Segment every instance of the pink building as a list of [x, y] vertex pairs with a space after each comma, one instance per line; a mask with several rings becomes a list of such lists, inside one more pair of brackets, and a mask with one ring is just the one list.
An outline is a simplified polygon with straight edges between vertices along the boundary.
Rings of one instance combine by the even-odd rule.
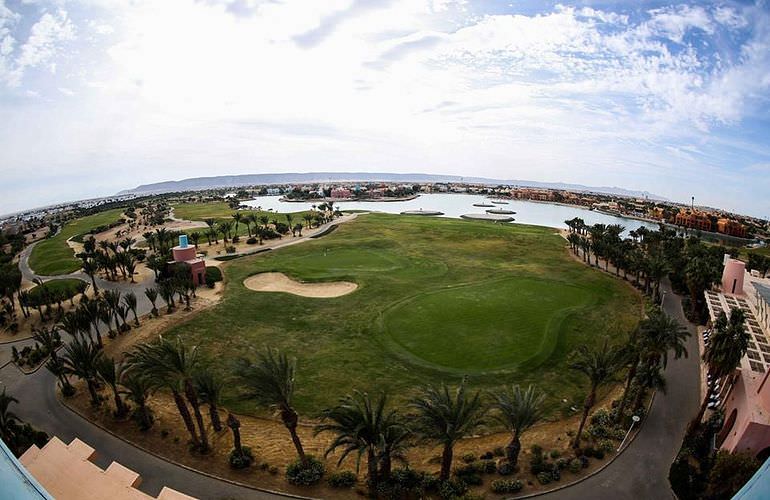
[[745, 262], [725, 256], [725, 265], [721, 285], [723, 293], [738, 295], [743, 295], [745, 270]]
[[744, 263], [726, 257], [722, 280], [722, 294], [707, 290], [706, 297], [712, 322], [723, 312], [728, 314], [732, 308], [740, 308], [746, 315], [745, 326], [750, 338], [748, 350], [735, 373], [722, 382], [721, 406], [725, 416], [723, 427], [717, 437], [716, 446], [731, 452], [748, 452], [762, 461], [770, 457], [770, 356], [770, 329], [759, 319], [770, 301], [770, 290], [765, 284], [756, 281], [746, 272]]
[[188, 243], [187, 235], [179, 235], [179, 245], [172, 248], [174, 263], [185, 263], [189, 265], [191, 269], [193, 284], [197, 286], [205, 284], [205, 263], [203, 259], [197, 257], [195, 246], [189, 246]]
[[345, 199], [350, 198], [352, 193], [349, 189], [342, 187], [338, 187], [331, 190], [331, 198], [340, 199]]

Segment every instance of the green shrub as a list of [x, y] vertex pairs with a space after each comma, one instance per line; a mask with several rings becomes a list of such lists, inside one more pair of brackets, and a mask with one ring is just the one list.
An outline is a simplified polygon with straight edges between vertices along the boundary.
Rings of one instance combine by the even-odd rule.
[[561, 479], [561, 471], [558, 466], [555, 463], [552, 467], [550, 472], [552, 481], [557, 482]]
[[561, 452], [557, 450], [551, 450], [549, 454], [551, 459], [556, 459], [560, 457], [561, 456]]
[[229, 463], [231, 468], [236, 469], [243, 469], [249, 467], [254, 461], [253, 453], [249, 447], [243, 445], [242, 450], [243, 454], [239, 454], [234, 448], [231, 452], [229, 456]]
[[582, 463], [582, 462], [579, 458], [575, 458], [571, 460], [570, 459], [568, 467], [571, 473], [578, 473], [583, 468]]
[[556, 460], [555, 465], [561, 470], [565, 469], [568, 467], [569, 463], [569, 459], [565, 458], [560, 458]]
[[509, 475], [514, 472], [514, 468], [511, 463], [506, 460], [499, 460], [497, 464], [497, 473], [503, 476]]
[[458, 479], [451, 479], [449, 480], [440, 482], [438, 486], [438, 492], [441, 498], [447, 500], [464, 495], [467, 491], [468, 488], [466, 483]]
[[308, 455], [306, 458], [308, 464], [303, 464], [301, 460], [297, 459], [286, 467], [286, 479], [290, 484], [300, 486], [309, 486], [317, 483], [322, 478], [325, 471], [324, 464], [314, 457]]
[[476, 455], [473, 453], [466, 453], [461, 456], [461, 460], [467, 464], [469, 464], [476, 461], [477, 459]]
[[597, 448], [601, 451], [605, 453], [610, 453], [616, 449], [615, 444], [611, 441], [606, 439], [599, 442]]
[[491, 490], [495, 493], [499, 494], [514, 493], [519, 492], [523, 487], [522, 481], [517, 479], [513, 480], [503, 479], [492, 481], [491, 486]]
[[208, 287], [213, 288], [216, 282], [222, 281], [222, 275], [221, 271], [218, 267], [214, 266], [207, 266], [205, 270], [205, 282]]
[[327, 484], [334, 488], [352, 488], [357, 482], [357, 476], [353, 473], [349, 471], [341, 471], [339, 472], [335, 472], [329, 475], [327, 479]]
[[252, 237], [251, 237], [246, 240], [246, 242], [247, 244], [252, 245], [257, 244], [258, 240], [256, 238]]
[[479, 472], [487, 473], [488, 474], [494, 473], [498, 470], [494, 460], [480, 460], [474, 464]]
[[477, 473], [472, 473], [463, 475], [459, 478], [467, 485], [472, 486], [477, 486], [482, 484], [483, 480], [481, 476]]
[[536, 475], [536, 476], [541, 485], [545, 485], [550, 483], [552, 479], [552, 477], [551, 473], [547, 472], [541, 472]]

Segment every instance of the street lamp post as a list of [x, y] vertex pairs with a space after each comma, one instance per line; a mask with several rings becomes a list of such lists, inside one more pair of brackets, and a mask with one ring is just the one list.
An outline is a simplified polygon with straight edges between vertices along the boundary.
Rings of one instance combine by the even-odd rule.
[[640, 421], [640, 417], [636, 415], [632, 415], [632, 422], [627, 432], [619, 446], [616, 452], [620, 452], [623, 446], [634, 426], [634, 425]]
[[666, 292], [667, 291], [663, 290], [661, 296], [660, 307], [663, 307], [666, 294]]

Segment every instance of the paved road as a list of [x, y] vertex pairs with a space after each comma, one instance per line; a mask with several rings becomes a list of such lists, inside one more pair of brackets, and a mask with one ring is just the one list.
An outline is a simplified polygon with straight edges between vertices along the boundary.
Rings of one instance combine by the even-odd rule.
[[693, 334], [687, 344], [689, 357], [678, 360], [670, 359], [665, 374], [668, 386], [666, 394], [659, 392], [655, 397], [651, 410], [638, 436], [616, 460], [600, 473], [576, 485], [554, 493], [542, 496], [543, 499], [566, 500], [618, 500], [629, 499], [638, 500], [675, 498], [668, 483], [668, 471], [682, 443], [687, 425], [697, 412], [699, 403], [699, 354], [695, 329], [685, 318], [682, 312], [680, 297], [671, 292], [670, 286], [664, 285], [661, 289], [666, 291], [664, 302], [665, 311], [687, 327]]
[[164, 485], [184, 493], [204, 499], [244, 499], [248, 498], [269, 499], [280, 499], [284, 497], [237, 486], [201, 475], [159, 459], [105, 432], [62, 406], [56, 398], [54, 390], [56, 379], [44, 368], [33, 375], [19, 377], [17, 368], [12, 364], [0, 370], [0, 385], [7, 385], [10, 393], [20, 396], [21, 403], [13, 409], [22, 419], [67, 442], [77, 437], [96, 449], [98, 453], [96, 464], [105, 469], [114, 460], [141, 474], [143, 481], [139, 489], [156, 497]]

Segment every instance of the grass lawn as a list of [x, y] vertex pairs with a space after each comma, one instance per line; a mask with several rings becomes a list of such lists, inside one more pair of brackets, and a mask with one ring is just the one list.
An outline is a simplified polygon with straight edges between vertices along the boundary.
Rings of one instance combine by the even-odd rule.
[[[196, 221], [202, 221], [206, 219], [214, 219], [218, 222], [223, 221], [228, 221], [234, 224], [232, 217], [236, 210], [231, 209], [226, 202], [207, 202], [203, 203], [182, 203], [173, 205], [174, 213], [174, 217], [185, 220]], [[311, 211], [287, 212], [269, 212], [265, 211], [253, 212], [241, 210], [241, 212], [244, 216], [254, 212], [257, 216], [267, 215], [271, 222], [274, 218], [280, 222], [286, 223], [286, 213], [291, 213], [293, 217], [293, 224], [300, 223], [306, 225], [303, 216]], [[245, 223], [241, 222], [238, 227], [238, 236], [244, 236], [249, 234]], [[197, 231], [203, 233], [203, 228]], [[205, 236], [200, 239], [205, 242]]]
[[56, 236], [43, 240], [34, 247], [29, 258], [29, 264], [33, 271], [39, 275], [48, 276], [66, 274], [77, 271], [81, 268], [80, 260], [74, 257], [74, 253], [67, 243], [67, 239], [86, 232], [98, 226], [110, 224], [118, 220], [123, 213], [123, 209], [113, 209], [67, 222]]
[[[175, 327], [170, 333], [183, 335], [217, 360], [216, 367], [226, 374], [231, 360], [239, 356], [250, 356], [264, 346], [279, 347], [299, 359], [297, 407], [310, 417], [353, 390], [386, 391], [401, 401], [418, 387], [427, 382], [458, 383], [465, 374], [473, 387], [488, 389], [511, 383], [536, 384], [548, 393], [552, 415], [573, 405], [579, 407], [585, 393], [584, 380], [565, 366], [568, 355], [579, 345], [598, 345], [606, 334], [620, 342], [640, 319], [640, 296], [628, 285], [571, 259], [565, 242], [553, 229], [519, 225], [500, 225], [451, 219], [369, 214], [341, 226], [329, 236], [271, 252], [235, 260], [223, 265], [226, 284], [222, 302], [197, 316], [193, 322]], [[354, 292], [336, 299], [313, 299], [282, 293], [259, 293], [244, 288], [243, 280], [252, 274], [275, 270], [304, 281], [354, 280], [360, 287]], [[254, 413], [253, 403], [239, 399], [237, 384], [227, 384], [225, 405], [240, 412]]]
[[[62, 279], [60, 280], [52, 280], [44, 283], [45, 290], [50, 294], [59, 292], [63, 292], [65, 300], [78, 294], [81, 286], [83, 286], [84, 282], [78, 279]], [[43, 297], [41, 286], [37, 285], [29, 290], [29, 296], [32, 302], [36, 303], [38, 299]]]

